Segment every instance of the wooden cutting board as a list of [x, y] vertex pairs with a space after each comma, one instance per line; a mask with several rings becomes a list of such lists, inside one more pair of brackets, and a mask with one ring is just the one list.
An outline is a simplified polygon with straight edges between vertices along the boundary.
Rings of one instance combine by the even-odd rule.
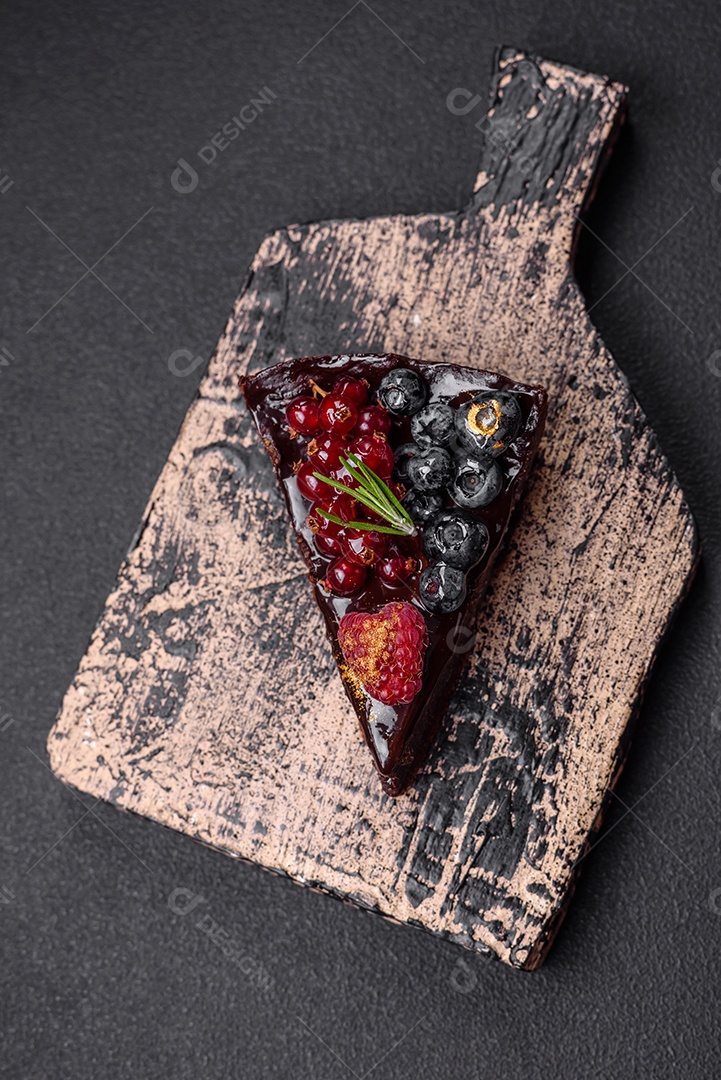
[[[127, 557], [48, 740], [52, 768], [67, 783], [220, 848], [402, 922], [413, 923], [523, 969], [539, 965], [565, 912], [580, 859], [591, 843], [628, 748], [628, 732], [659, 643], [698, 561], [695, 528], [681, 490], [625, 380], [588, 318], [570, 266], [581, 213], [624, 112], [625, 88], [605, 79], [504, 48], [499, 54], [475, 191], [464, 211], [297, 225], [267, 235], [149, 503], [136, 543]], [[468, 666], [450, 706], [437, 747], [409, 794], [395, 801], [383, 795], [340, 683], [271, 469], [241, 400], [237, 377], [292, 356], [369, 350], [486, 367], [549, 388], [550, 407], [545, 439], [517, 523], [475, 627], [465, 628]]]

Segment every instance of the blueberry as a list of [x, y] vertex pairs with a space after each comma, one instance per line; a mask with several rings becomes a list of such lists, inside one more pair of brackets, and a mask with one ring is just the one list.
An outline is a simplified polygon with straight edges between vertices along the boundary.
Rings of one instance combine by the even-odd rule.
[[505, 392], [488, 392], [478, 393], [458, 407], [455, 414], [455, 426], [458, 437], [462, 444], [469, 449], [488, 453], [495, 456], [504, 452], [520, 430], [522, 419], [521, 408], [515, 395]]
[[403, 504], [416, 525], [423, 525], [443, 508], [443, 499], [438, 493], [423, 493], [411, 489], [403, 499]]
[[449, 443], [455, 434], [454, 423], [454, 412], [449, 405], [441, 402], [433, 402], [428, 404], [413, 416], [410, 423], [411, 433], [416, 442], [421, 446], [426, 448], [432, 445], [445, 446]]
[[453, 462], [449, 453], [441, 447], [433, 446], [422, 450], [408, 461], [407, 478], [411, 486], [422, 492], [437, 491], [446, 486], [453, 477]]
[[427, 567], [421, 576], [419, 586], [419, 592], [422, 603], [433, 614], [441, 615], [450, 613], [458, 609], [462, 604], [466, 595], [466, 584], [464, 571], [442, 563]]
[[420, 452], [420, 447], [415, 443], [411, 442], [403, 444], [396, 449], [394, 453], [394, 462], [393, 478], [403, 483], [407, 482], [408, 476], [408, 465], [411, 458]]
[[379, 401], [392, 413], [396, 415], [410, 415], [418, 411], [425, 403], [429, 389], [423, 379], [412, 370], [400, 367], [392, 370], [381, 380], [378, 390]]
[[487, 527], [470, 515], [457, 510], [444, 510], [433, 517], [423, 530], [423, 541], [425, 550], [430, 560], [441, 562], [461, 570], [467, 570], [478, 562], [486, 552], [489, 542], [489, 535]]
[[456, 504], [464, 508], [475, 509], [486, 506], [493, 501], [500, 492], [503, 485], [503, 474], [498, 462], [488, 454], [467, 454], [456, 457], [454, 477], [449, 489], [451, 497]]

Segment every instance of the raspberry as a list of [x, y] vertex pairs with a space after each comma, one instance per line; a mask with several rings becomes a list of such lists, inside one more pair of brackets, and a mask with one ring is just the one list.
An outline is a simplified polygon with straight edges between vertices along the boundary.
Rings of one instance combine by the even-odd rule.
[[387, 705], [409, 704], [421, 689], [424, 657], [428, 642], [428, 634], [423, 616], [415, 606], [406, 602], [391, 602], [376, 612], [353, 612], [345, 614], [339, 623], [338, 640], [350, 676], [357, 681], [370, 696]]

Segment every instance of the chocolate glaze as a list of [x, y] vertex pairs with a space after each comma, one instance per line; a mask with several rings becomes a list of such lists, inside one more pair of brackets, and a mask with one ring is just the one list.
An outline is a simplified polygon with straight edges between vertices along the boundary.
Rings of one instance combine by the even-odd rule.
[[[282, 489], [334, 653], [343, 677], [343, 658], [336, 639], [339, 621], [347, 611], [374, 611], [396, 599], [414, 603], [423, 614], [430, 634], [425, 660], [423, 689], [410, 704], [391, 706], [381, 704], [344, 678], [344, 686], [357, 714], [385, 791], [395, 797], [405, 790], [422, 763], [439, 726], [451, 686], [457, 678], [469, 638], [475, 627], [477, 609], [542, 434], [548, 402], [544, 388], [515, 383], [502, 375], [449, 364], [427, 363], [392, 354], [379, 354], [312, 357], [286, 361], [239, 382]], [[391, 588], [370, 571], [365, 589], [348, 599], [335, 596], [322, 585], [331, 559], [318, 554], [306, 521], [310, 505], [297, 489], [293, 466], [307, 457], [308, 438], [290, 433], [285, 416], [286, 405], [297, 395], [310, 393], [309, 379], [328, 391], [339, 377], [346, 374], [365, 379], [369, 386], [369, 402], [376, 403], [378, 384], [387, 372], [398, 365], [415, 370], [429, 384], [429, 402], [444, 401], [454, 406], [483, 390], [512, 392], [518, 397], [524, 420], [518, 436], [498, 460], [504, 472], [504, 488], [490, 505], [471, 512], [488, 527], [490, 542], [482, 560], [468, 573], [468, 595], [461, 609], [446, 616], [436, 616], [425, 610], [418, 596], [418, 580], [427, 563], [420, 536], [396, 539], [402, 551], [418, 560], [419, 570], [402, 585]], [[389, 441], [393, 447], [412, 441], [409, 417], [394, 417]], [[447, 495], [444, 505], [455, 505]]]

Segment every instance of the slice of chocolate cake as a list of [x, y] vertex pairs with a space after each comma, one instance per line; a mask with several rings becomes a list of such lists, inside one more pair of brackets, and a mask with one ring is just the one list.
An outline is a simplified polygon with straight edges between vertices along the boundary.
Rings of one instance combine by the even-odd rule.
[[546, 392], [540, 387], [518, 384], [501, 375], [444, 363], [426, 363], [391, 354], [318, 357], [290, 360], [239, 381], [243, 394], [274, 466], [306, 562], [338, 667], [386, 792], [397, 797], [407, 788], [436, 734], [475, 625], [476, 612], [542, 435], [546, 411]]

